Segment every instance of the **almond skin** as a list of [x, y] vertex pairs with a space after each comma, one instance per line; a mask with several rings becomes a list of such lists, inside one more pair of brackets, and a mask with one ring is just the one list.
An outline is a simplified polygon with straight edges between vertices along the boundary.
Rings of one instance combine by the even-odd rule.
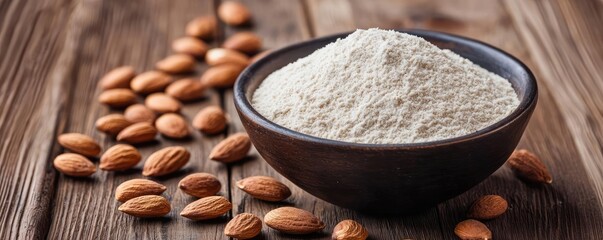
[[191, 72], [195, 70], [196, 63], [194, 58], [187, 54], [174, 54], [163, 59], [157, 62], [155, 66], [158, 70], [168, 73], [173, 74], [177, 74]]
[[137, 93], [144, 94], [148, 94], [162, 91], [173, 81], [172, 77], [162, 72], [158, 71], [149, 71], [141, 74], [137, 76], [131, 81], [130, 86], [133, 91]]
[[148, 96], [145, 100], [145, 106], [150, 109], [156, 112], [161, 113], [174, 113], [179, 112], [181, 108], [181, 104], [179, 101], [168, 95], [163, 93], [155, 93]]
[[255, 55], [250, 59], [250, 63], [254, 63], [261, 59], [272, 52], [271, 50], [266, 50], [264, 51], [259, 53]]
[[108, 149], [101, 157], [100, 162], [99, 168], [103, 170], [110, 171], [121, 171], [129, 169], [133, 167], [139, 163], [141, 159], [141, 155], [137, 149], [130, 145], [124, 144], [118, 144]]
[[105, 74], [99, 81], [99, 85], [101, 89], [105, 90], [119, 88], [129, 88], [130, 81], [137, 75], [134, 68], [130, 66], [123, 66], [114, 69]]
[[265, 176], [253, 176], [237, 181], [236, 185], [238, 188], [244, 191], [253, 197], [261, 200], [275, 202], [282, 201], [289, 197], [291, 193], [290, 189], [285, 185], [279, 181], [273, 178]]
[[177, 139], [181, 139], [189, 136], [189, 130], [186, 122], [180, 115], [172, 113], [168, 113], [161, 116], [156, 120], [155, 125], [156, 129], [164, 136], [171, 138]]
[[106, 90], [99, 95], [98, 100], [101, 103], [107, 105], [111, 107], [118, 108], [126, 107], [135, 103], [136, 103], [137, 95], [129, 89], [110, 89]]
[[476, 200], [472, 205], [469, 210], [467, 216], [474, 219], [487, 220], [496, 218], [505, 213], [508, 208], [508, 204], [505, 199], [498, 195], [485, 195]]
[[248, 213], [243, 213], [236, 215], [233, 219], [229, 221], [224, 230], [224, 233], [226, 236], [238, 239], [249, 239], [254, 237], [260, 234], [262, 229], [262, 221], [256, 216], [252, 214]]
[[54, 159], [53, 164], [56, 169], [66, 175], [76, 177], [80, 177], [89, 176], [96, 172], [96, 168], [94, 164], [89, 160], [85, 157], [79, 154], [71, 153], [64, 153], [59, 155]]
[[77, 133], [67, 133], [61, 134], [58, 138], [58, 143], [65, 148], [70, 150], [73, 152], [81, 154], [87, 156], [97, 156], [101, 152], [101, 148], [95, 140], [88, 136], [83, 134]]
[[223, 44], [224, 48], [233, 50], [241, 52], [248, 54], [252, 54], [257, 52], [261, 49], [262, 45], [262, 40], [259, 36], [254, 33], [250, 32], [240, 32], [233, 35], [226, 40]]
[[250, 60], [247, 56], [239, 52], [233, 50], [221, 48], [215, 48], [209, 50], [206, 54], [205, 59], [207, 63], [212, 66], [223, 64], [235, 64], [240, 65], [244, 67], [249, 64]]
[[189, 79], [184, 79], [176, 81], [171, 84], [167, 87], [165, 92], [170, 96], [181, 101], [190, 101], [199, 99], [203, 97], [204, 93], [206, 87], [197, 79], [187, 78]]
[[195, 37], [207, 40], [214, 38], [217, 27], [217, 23], [216, 19], [212, 16], [201, 16], [203, 17], [198, 17], [190, 21], [186, 26], [185, 31], [188, 36]]
[[115, 199], [120, 202], [125, 202], [131, 199], [142, 196], [147, 195], [160, 195], [168, 188], [163, 185], [153, 181], [146, 179], [133, 179], [124, 182], [117, 187], [115, 191]]
[[264, 216], [264, 220], [267, 225], [272, 228], [281, 232], [292, 234], [308, 234], [320, 231], [326, 227], [324, 223], [310, 212], [298, 208], [290, 207], [282, 207], [273, 210], [269, 212]]
[[125, 110], [124, 115], [125, 119], [130, 122], [133, 123], [146, 122], [151, 124], [155, 121], [156, 115], [153, 111], [142, 104], [135, 104], [130, 106]]
[[155, 195], [146, 195], [133, 198], [127, 201], [120, 206], [119, 206], [118, 210], [130, 215], [137, 217], [159, 217], [167, 215], [171, 211], [171, 207], [169, 202], [164, 197]]
[[343, 220], [336, 225], [333, 231], [332, 236], [332, 240], [363, 240], [367, 239], [369, 234], [367, 230], [363, 226], [357, 222], [352, 220]]
[[190, 158], [190, 153], [184, 147], [178, 146], [173, 146], [164, 148], [155, 152], [148, 157], [145, 163], [142, 174], [145, 176], [153, 176], [151, 177], [163, 176], [177, 171], [187, 164]]
[[542, 161], [534, 154], [524, 149], [514, 151], [510, 158], [508, 159], [507, 164], [515, 173], [517, 176], [526, 181], [533, 183], [549, 184], [552, 183], [553, 179], [550, 173]]
[[179, 183], [179, 188], [184, 192], [192, 196], [200, 198], [212, 196], [219, 192], [221, 188], [221, 184], [217, 178], [213, 175], [208, 173], [194, 173], [189, 175], [182, 179]]
[[492, 239], [492, 235], [490, 230], [482, 223], [476, 220], [468, 219], [457, 224], [454, 230], [455, 234], [461, 239], [466, 240], [473, 240], [480, 239], [487, 240]]
[[230, 136], [219, 143], [213, 148], [209, 156], [209, 159], [225, 163], [230, 163], [235, 162], [241, 160], [246, 157], [251, 147], [251, 143], [247, 134], [245, 133], [237, 133]]
[[136, 123], [131, 125], [123, 130], [118, 134], [116, 138], [117, 140], [133, 144], [148, 142], [155, 140], [155, 136], [157, 135], [157, 130], [150, 123], [144, 122]]
[[226, 128], [227, 124], [227, 119], [225, 114], [220, 107], [216, 106], [208, 106], [197, 113], [192, 122], [193, 127], [197, 129], [206, 134], [216, 134], [222, 132]]
[[111, 135], [116, 135], [121, 131], [132, 124], [132, 123], [127, 120], [126, 119], [123, 114], [109, 114], [98, 119], [95, 124], [96, 128], [100, 131]]
[[191, 203], [184, 208], [180, 214], [182, 216], [194, 220], [202, 220], [213, 219], [222, 216], [232, 209], [232, 204], [225, 198], [221, 196], [210, 196], [202, 198]]
[[240, 73], [244, 70], [243, 66], [235, 64], [223, 64], [218, 66], [212, 67], [205, 71], [201, 78], [201, 82], [205, 87], [220, 88], [228, 88], [233, 86]]
[[177, 39], [172, 42], [172, 48], [174, 52], [182, 54], [187, 54], [196, 57], [204, 57], [209, 48], [209, 46], [203, 41], [193, 37], [183, 37], [178, 39]]
[[247, 8], [242, 4], [238, 2], [230, 1], [226, 1], [219, 5], [218, 12], [218, 17], [225, 23], [232, 26], [240, 26], [248, 23], [251, 18], [251, 14]]

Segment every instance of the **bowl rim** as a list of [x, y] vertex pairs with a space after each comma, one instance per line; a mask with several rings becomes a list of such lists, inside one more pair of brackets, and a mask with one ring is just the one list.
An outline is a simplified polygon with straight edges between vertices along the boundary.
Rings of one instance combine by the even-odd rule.
[[234, 86], [234, 102], [239, 114], [243, 114], [252, 122], [265, 128], [291, 138], [303, 141], [324, 145], [328, 145], [340, 147], [348, 147], [369, 148], [379, 150], [393, 149], [398, 150], [405, 150], [434, 147], [459, 143], [474, 140], [494, 133], [502, 129], [524, 114], [529, 113], [532, 106], [536, 104], [538, 97], [538, 87], [535, 77], [529, 68], [525, 64], [515, 57], [508, 53], [496, 47], [481, 41], [449, 33], [420, 29], [390, 29], [395, 31], [409, 34], [420, 37], [427, 36], [439, 39], [444, 41], [464, 43], [464, 45], [478, 45], [494, 51], [509, 59], [527, 73], [528, 78], [526, 84], [525, 97], [521, 99], [517, 108], [507, 116], [495, 123], [475, 132], [457, 137], [425, 142], [409, 143], [395, 143], [381, 144], [348, 142], [318, 137], [299, 132], [280, 125], [266, 118], [255, 110], [246, 96], [246, 83], [251, 79], [251, 75], [276, 56], [283, 55], [292, 50], [323, 41], [330, 40], [329, 43], [344, 37], [354, 32], [347, 32], [334, 34], [304, 41], [286, 46], [271, 52], [267, 55], [244, 69], [237, 79]]

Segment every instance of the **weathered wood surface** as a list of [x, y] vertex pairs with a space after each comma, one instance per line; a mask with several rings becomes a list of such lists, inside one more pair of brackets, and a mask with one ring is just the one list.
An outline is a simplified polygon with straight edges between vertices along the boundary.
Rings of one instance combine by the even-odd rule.
[[[229, 217], [240, 212], [251, 212], [261, 217], [275, 207], [290, 204], [314, 212], [328, 225], [323, 233], [303, 237], [280, 234], [264, 226], [262, 239], [328, 238], [334, 225], [342, 219], [355, 219], [367, 227], [373, 239], [454, 239], [453, 229], [472, 200], [483, 194], [500, 194], [509, 200], [510, 210], [501, 218], [487, 222], [496, 239], [602, 239], [600, 228], [603, 224], [603, 72], [603, 27], [603, 1], [533, 1], [511, 0], [491, 1], [349, 0], [243, 1], [254, 14], [254, 23], [249, 29], [264, 37], [266, 49], [275, 48], [314, 37], [361, 28], [422, 28], [454, 33], [478, 39], [510, 52], [529, 65], [538, 78], [540, 90], [539, 104], [520, 145], [533, 150], [545, 160], [556, 180], [550, 187], [530, 187], [518, 180], [504, 167], [481, 184], [463, 194], [421, 214], [401, 217], [380, 217], [368, 216], [334, 206], [311, 196], [284, 179], [268, 166], [254, 150], [246, 162], [227, 166], [206, 160], [207, 153], [224, 135], [207, 137], [196, 132], [189, 141], [174, 141], [158, 137], [159, 142], [141, 147], [144, 158], [163, 146], [184, 145], [192, 151], [191, 162], [183, 172], [158, 180], [168, 186], [165, 196], [172, 202], [173, 210], [166, 218], [152, 220], [141, 220], [119, 213], [113, 197], [115, 187], [125, 180], [141, 176], [139, 171], [120, 173], [99, 172], [87, 181], [61, 176], [52, 167], [52, 158], [62, 151], [54, 139], [62, 132], [80, 132], [89, 134], [101, 142], [104, 149], [114, 144], [113, 140], [94, 130], [94, 120], [115, 110], [97, 104], [97, 79], [113, 67], [128, 64], [140, 71], [150, 70], [155, 62], [170, 53], [170, 41], [183, 35], [184, 23], [198, 15], [214, 14], [217, 1], [207, 0], [163, 1], [112, 1], [90, 0], [17, 1], [0, 0], [0, 137], [0, 225], [0, 239], [92, 239], [96, 238], [111, 239], [225, 239], [222, 230]], [[182, 176], [195, 171], [210, 172], [218, 176], [223, 185], [221, 194], [233, 201], [233, 211], [222, 219], [208, 222], [192, 222], [178, 216], [181, 209], [194, 199], [177, 191], [177, 183]], [[250, 199], [233, 185], [238, 179], [254, 175], [268, 175], [283, 179], [293, 190], [293, 196], [281, 205]], [[183, 113], [190, 120], [198, 110], [210, 104], [221, 105], [230, 113], [232, 122], [226, 135], [243, 130], [234, 110], [231, 91], [219, 92], [209, 91], [203, 101], [185, 105]], [[221, 26], [224, 37], [241, 30]], [[200, 75], [205, 67], [202, 63], [195, 75]]]

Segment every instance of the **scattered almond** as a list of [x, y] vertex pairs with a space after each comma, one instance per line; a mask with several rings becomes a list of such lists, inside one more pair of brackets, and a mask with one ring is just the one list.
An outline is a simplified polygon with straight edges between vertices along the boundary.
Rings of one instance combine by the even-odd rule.
[[88, 136], [83, 134], [77, 133], [67, 133], [61, 134], [58, 138], [58, 143], [65, 148], [77, 153], [87, 156], [97, 156], [101, 152], [101, 148], [95, 140]]
[[293, 207], [280, 207], [269, 212], [264, 216], [264, 220], [267, 225], [272, 228], [279, 231], [290, 234], [307, 234], [316, 232], [320, 231], [326, 227], [324, 223], [310, 212], [305, 210]]
[[99, 81], [99, 85], [103, 90], [119, 88], [129, 88], [131, 79], [135, 77], [136, 73], [134, 68], [130, 66], [123, 66], [114, 69], [105, 74]]
[[251, 143], [247, 134], [243, 133], [236, 133], [223, 140], [214, 147], [209, 155], [209, 159], [225, 163], [230, 163], [241, 160], [246, 156], [249, 151], [251, 147]]
[[221, 184], [217, 178], [213, 175], [208, 173], [194, 173], [189, 175], [182, 179], [179, 183], [179, 188], [184, 192], [192, 196], [196, 197], [201, 198], [214, 195], [219, 192], [221, 188]]
[[203, 16], [194, 19], [187, 24], [185, 30], [187, 35], [190, 36], [199, 38], [207, 40], [213, 38], [215, 34], [217, 27], [217, 23], [216, 19], [212, 16]]
[[514, 172], [521, 178], [529, 182], [538, 183], [545, 183], [550, 184], [553, 180], [551, 175], [546, 167], [542, 161], [534, 154], [524, 149], [514, 151], [510, 158], [508, 159], [507, 163]]
[[496, 218], [503, 214], [508, 208], [508, 204], [505, 199], [498, 195], [485, 195], [476, 200], [472, 205], [469, 210], [467, 214], [468, 218], [487, 220]]
[[255, 198], [267, 201], [275, 202], [282, 201], [289, 197], [291, 193], [290, 189], [285, 185], [279, 181], [273, 178], [265, 176], [253, 176], [242, 179], [236, 182], [236, 186], [250, 195]]
[[236, 26], [240, 26], [245, 24], [249, 22], [251, 17], [251, 14], [247, 8], [242, 4], [238, 2], [230, 1], [226, 1], [219, 5], [218, 11], [218, 15], [221, 20], [225, 23], [229, 25]]
[[243, 66], [235, 64], [224, 64], [207, 69], [201, 77], [201, 83], [206, 87], [221, 88], [225, 88], [232, 87], [236, 81], [236, 80], [240, 73], [244, 70]]
[[191, 72], [195, 70], [196, 62], [194, 58], [187, 54], [174, 54], [163, 59], [157, 62], [155, 66], [158, 70], [168, 73], [173, 74], [177, 74]]
[[177, 139], [181, 139], [189, 136], [189, 130], [186, 122], [180, 115], [172, 113], [168, 113], [161, 116], [156, 120], [155, 125], [156, 129], [163, 135], [167, 137]]
[[197, 129], [206, 134], [216, 134], [222, 132], [226, 127], [227, 123], [227, 119], [225, 114], [220, 107], [216, 106], [208, 106], [203, 109], [197, 113], [192, 122], [193, 127]]
[[487, 240], [492, 239], [492, 235], [490, 230], [482, 223], [476, 220], [468, 219], [457, 224], [454, 230], [455, 234], [461, 239], [466, 240], [475, 240], [480, 239]]
[[111, 135], [117, 135], [119, 132], [127, 127], [132, 124], [132, 123], [127, 120], [126, 119], [123, 114], [109, 114], [98, 119], [95, 124], [96, 127], [98, 131], [104, 132]]
[[153, 111], [142, 104], [135, 104], [130, 106], [125, 110], [124, 115], [125, 119], [130, 122], [133, 123], [146, 122], [151, 124], [155, 121], [156, 115]]
[[357, 222], [352, 220], [343, 220], [336, 225], [333, 231], [332, 236], [332, 240], [363, 240], [367, 239], [369, 234], [367, 230], [363, 226]]
[[221, 196], [210, 196], [202, 198], [191, 203], [184, 208], [180, 214], [182, 216], [194, 220], [204, 220], [216, 218], [222, 216], [232, 209], [232, 204], [225, 198]]
[[189, 79], [184, 79], [176, 81], [171, 84], [167, 87], [165, 92], [172, 97], [181, 101], [190, 101], [202, 98], [204, 94], [205, 87], [200, 81], [196, 79], [188, 78]]
[[195, 57], [204, 57], [209, 48], [209, 46], [203, 41], [193, 37], [184, 37], [177, 39], [172, 42], [172, 48], [174, 52], [182, 54], [186, 54], [191, 55]]
[[148, 94], [162, 91], [173, 81], [172, 77], [162, 72], [158, 71], [149, 71], [141, 74], [137, 76], [131, 81], [130, 86], [133, 91], [137, 93], [144, 94]]
[[262, 229], [262, 221], [256, 216], [252, 214], [248, 213], [241, 213], [232, 218], [227, 224], [224, 230], [224, 234], [229, 237], [239, 239], [249, 239], [254, 237], [260, 234]]
[[250, 32], [240, 32], [233, 35], [226, 40], [223, 44], [224, 48], [233, 50], [249, 54], [252, 54], [257, 52], [261, 49], [262, 45], [262, 40], [259, 36], [254, 33]]
[[181, 103], [177, 100], [166, 94], [162, 93], [155, 93], [148, 96], [145, 100], [145, 106], [150, 109], [156, 112], [161, 113], [175, 113], [180, 111], [181, 107]]
[[139, 163], [141, 159], [141, 155], [137, 149], [130, 145], [124, 144], [118, 144], [108, 149], [101, 157], [100, 162], [99, 168], [103, 170], [110, 171], [121, 171], [129, 169], [133, 167]]
[[271, 50], [266, 50], [264, 51], [259, 53], [255, 55], [251, 58], [250, 63], [254, 63], [261, 59], [272, 52]]
[[131, 125], [123, 130], [118, 134], [116, 138], [117, 140], [133, 144], [148, 142], [155, 140], [155, 137], [158, 131], [149, 123], [145, 122], [136, 123]]
[[159, 217], [167, 215], [171, 211], [171, 207], [169, 202], [164, 197], [155, 195], [146, 195], [133, 198], [127, 201], [120, 206], [119, 206], [118, 210], [130, 215], [137, 217]]
[[54, 159], [53, 164], [56, 169], [66, 175], [71, 176], [78, 177], [89, 176], [96, 172], [96, 168], [94, 164], [89, 160], [85, 157], [79, 154], [71, 153], [64, 153], [59, 155]]
[[142, 196], [147, 195], [160, 195], [168, 188], [163, 185], [153, 181], [146, 179], [133, 179], [124, 182], [117, 187], [115, 191], [115, 199], [120, 202], [125, 202], [131, 199]]
[[157, 151], [150, 155], [145, 162], [142, 174], [145, 176], [151, 176], [155, 177], [159, 176], [163, 176], [177, 171], [187, 164], [190, 158], [190, 153], [184, 147], [178, 146], [173, 146], [171, 147], [167, 147]]
[[136, 98], [137, 98], [136, 94], [129, 89], [110, 89], [106, 90], [100, 94], [98, 99], [100, 103], [107, 105], [111, 107], [119, 108], [128, 106], [132, 104], [136, 103]]
[[206, 54], [205, 59], [207, 63], [212, 66], [216, 66], [217, 65], [230, 63], [231, 64], [237, 64], [243, 66], [247, 66], [250, 62], [249, 58], [245, 55], [239, 52], [233, 50], [221, 48], [214, 48], [209, 50]]

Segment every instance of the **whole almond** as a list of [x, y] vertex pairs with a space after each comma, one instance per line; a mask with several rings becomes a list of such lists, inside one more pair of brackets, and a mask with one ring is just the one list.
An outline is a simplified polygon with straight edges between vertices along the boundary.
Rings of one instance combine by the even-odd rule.
[[169, 202], [164, 197], [155, 195], [145, 195], [143, 196], [136, 197], [127, 201], [120, 206], [119, 206], [118, 210], [130, 215], [137, 217], [159, 217], [167, 215], [171, 211], [171, 207]]
[[514, 172], [518, 176], [522, 179], [534, 183], [545, 183], [550, 184], [553, 180], [551, 175], [546, 167], [542, 161], [534, 154], [524, 149], [514, 151], [510, 158], [508, 159], [507, 163]]
[[232, 209], [232, 204], [225, 198], [221, 196], [208, 196], [195, 201], [189, 204], [184, 208], [180, 214], [182, 216], [194, 220], [204, 220], [216, 218], [222, 216]]
[[264, 220], [267, 225], [272, 228], [281, 232], [292, 234], [307, 234], [316, 232], [320, 231], [326, 227], [324, 223], [310, 212], [305, 210], [293, 207], [280, 207], [269, 212], [264, 216]]
[[270, 201], [275, 202], [282, 201], [289, 197], [291, 193], [290, 189], [285, 185], [279, 181], [273, 178], [265, 176], [253, 176], [242, 179], [236, 182], [236, 186], [250, 195], [255, 198], [260, 199], [266, 201]]
[[108, 149], [101, 157], [100, 162], [99, 168], [103, 170], [110, 171], [121, 171], [129, 169], [133, 167], [139, 163], [141, 159], [141, 155], [137, 149], [130, 145], [124, 144], [118, 144]]
[[173, 74], [177, 74], [191, 72], [195, 70], [196, 62], [194, 58], [187, 54], [174, 54], [163, 59], [157, 62], [155, 66], [158, 70], [168, 73]]
[[369, 234], [367, 230], [359, 223], [355, 221], [351, 220], [343, 220], [336, 225], [333, 231], [332, 236], [332, 240], [363, 240], [367, 239]]
[[487, 220], [496, 218], [503, 214], [508, 209], [508, 204], [505, 199], [498, 195], [485, 195], [476, 200], [472, 205], [469, 210], [467, 214], [468, 218]]
[[239, 239], [249, 239], [254, 237], [260, 234], [262, 229], [262, 221], [256, 216], [252, 214], [248, 213], [241, 213], [232, 218], [226, 225], [224, 230], [224, 234], [229, 237]]
[[142, 174], [145, 176], [151, 176], [155, 177], [159, 176], [163, 176], [177, 171], [187, 164], [190, 158], [190, 153], [184, 147], [178, 146], [173, 146], [171, 147], [167, 147], [157, 151], [150, 155], [145, 162]]
[[196, 197], [201, 198], [214, 195], [219, 192], [221, 188], [221, 184], [217, 178], [213, 175], [208, 173], [194, 173], [189, 175], [182, 179], [179, 183], [179, 188], [184, 192], [192, 196]]
[[235, 64], [223, 64], [218, 66], [212, 67], [205, 71], [201, 78], [201, 82], [205, 87], [220, 88], [225, 88], [232, 87], [236, 81], [236, 80], [240, 73], [244, 70], [243, 66]]
[[156, 112], [161, 113], [174, 113], [179, 112], [181, 108], [181, 104], [179, 101], [168, 95], [163, 93], [155, 93], [146, 97], [145, 102], [145, 106], [150, 109]]
[[95, 140], [88, 136], [83, 134], [77, 133], [67, 133], [61, 134], [58, 138], [58, 143], [65, 148], [70, 150], [73, 152], [81, 154], [87, 156], [97, 156], [101, 152], [101, 148]]
[[216, 19], [212, 16], [201, 16], [203, 17], [198, 17], [190, 21], [186, 26], [185, 32], [189, 36], [195, 37], [207, 40], [213, 38], [215, 34], [217, 27], [217, 23]]
[[251, 147], [251, 143], [247, 134], [243, 133], [236, 133], [223, 140], [214, 147], [209, 155], [209, 159], [225, 163], [230, 163], [241, 160], [246, 157]]
[[148, 142], [155, 140], [155, 136], [157, 135], [157, 130], [149, 123], [145, 122], [136, 123], [131, 125], [123, 130], [118, 134], [116, 138], [117, 140], [133, 144]]
[[238, 2], [230, 1], [226, 1], [219, 5], [218, 11], [218, 15], [221, 20], [225, 23], [229, 25], [236, 26], [240, 26], [245, 24], [249, 22], [251, 17], [251, 14], [247, 8], [242, 4]]
[[454, 230], [455, 234], [461, 239], [466, 240], [475, 240], [480, 239], [487, 240], [492, 239], [492, 235], [490, 230], [482, 223], [476, 220], [468, 219], [457, 224]]
[[226, 40], [223, 44], [224, 48], [233, 50], [249, 54], [252, 54], [257, 52], [261, 49], [262, 45], [262, 40], [259, 36], [254, 33], [250, 32], [240, 32], [233, 35]]
[[250, 63], [252, 63], [256, 62], [272, 52], [271, 50], [266, 50], [264, 51], [259, 53], [255, 55], [250, 59]]
[[155, 121], [156, 115], [153, 111], [142, 104], [135, 104], [130, 106], [125, 110], [124, 115], [125, 119], [130, 122], [132, 123], [136, 123], [143, 122], [152, 123]]
[[173, 81], [172, 77], [162, 72], [158, 71], [149, 71], [141, 74], [137, 76], [131, 81], [130, 86], [133, 91], [137, 93], [144, 94], [148, 94], [162, 91]]
[[183, 37], [178, 39], [177, 39], [172, 42], [172, 48], [174, 52], [178, 53], [191, 55], [195, 57], [204, 57], [209, 48], [209, 46], [204, 42], [194, 37]]
[[216, 106], [208, 106], [203, 109], [197, 113], [192, 122], [193, 127], [197, 129], [206, 134], [216, 134], [222, 132], [226, 127], [227, 123], [227, 119], [225, 114], [220, 107]]
[[204, 94], [205, 87], [200, 81], [196, 79], [188, 78], [189, 79], [184, 79], [176, 81], [171, 84], [167, 87], [165, 92], [172, 97], [181, 101], [190, 101], [202, 98]]
[[163, 185], [153, 181], [146, 179], [133, 179], [124, 182], [117, 187], [115, 191], [115, 199], [120, 202], [125, 202], [133, 198], [146, 195], [160, 195], [168, 188]]
[[56, 169], [66, 175], [71, 176], [78, 177], [89, 176], [96, 172], [96, 168], [94, 164], [89, 160], [85, 157], [79, 154], [71, 153], [64, 153], [59, 155], [54, 159], [53, 164]]
[[239, 52], [233, 50], [221, 48], [214, 48], [209, 50], [206, 54], [205, 59], [207, 63], [212, 66], [223, 64], [237, 64], [243, 66], [247, 66], [250, 62], [249, 58], [245, 55]]
[[98, 119], [95, 124], [97, 130], [104, 132], [111, 135], [116, 135], [121, 131], [132, 124], [132, 123], [127, 120], [126, 119], [124, 115], [120, 114], [109, 114]]
[[180, 115], [172, 113], [168, 113], [161, 116], [156, 120], [155, 125], [156, 129], [163, 135], [167, 137], [177, 139], [181, 139], [189, 136], [189, 130], [186, 122]]
[[123, 66], [114, 69], [105, 74], [99, 81], [99, 85], [103, 90], [119, 88], [129, 88], [131, 79], [135, 77], [136, 73], [134, 68], [130, 66]]
[[119, 108], [128, 106], [132, 104], [136, 103], [137, 95], [129, 89], [111, 89], [103, 91], [99, 96], [97, 100], [101, 103], [107, 105], [111, 107]]

